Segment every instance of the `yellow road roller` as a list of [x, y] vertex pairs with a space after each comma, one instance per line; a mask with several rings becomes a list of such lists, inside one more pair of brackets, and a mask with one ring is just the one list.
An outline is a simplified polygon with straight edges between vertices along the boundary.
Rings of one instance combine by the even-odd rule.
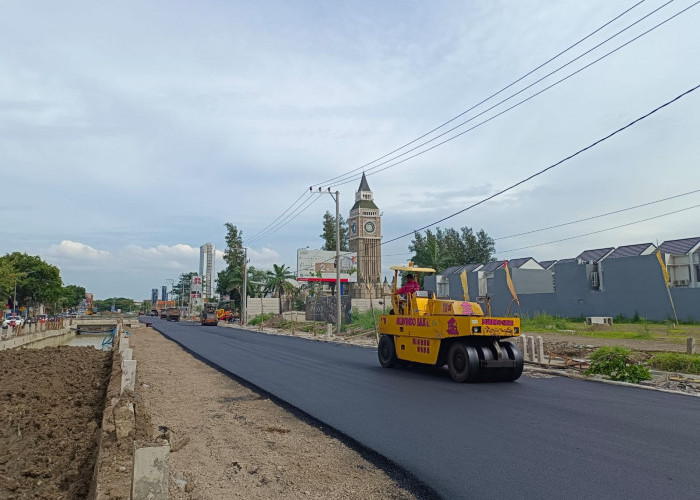
[[378, 346], [378, 358], [382, 367], [393, 368], [408, 363], [417, 363], [440, 367], [447, 365], [451, 378], [457, 382], [489, 382], [518, 380], [523, 370], [523, 356], [521, 350], [507, 339], [520, 336], [520, 319], [516, 317], [494, 317], [485, 315], [479, 303], [462, 300], [438, 299], [424, 291], [416, 291], [402, 295], [397, 292], [398, 272], [419, 273], [435, 273], [434, 269], [409, 266], [392, 266], [394, 277], [392, 289], [392, 308], [389, 314], [380, 316], [379, 325], [380, 338]]

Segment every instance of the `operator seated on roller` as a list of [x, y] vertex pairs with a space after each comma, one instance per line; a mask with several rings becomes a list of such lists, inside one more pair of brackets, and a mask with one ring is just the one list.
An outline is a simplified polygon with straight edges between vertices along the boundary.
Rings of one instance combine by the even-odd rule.
[[[406, 275], [406, 283], [402, 287], [397, 290], [397, 295], [402, 295], [400, 306], [401, 310], [405, 309], [405, 305], [409, 294], [413, 294], [420, 290], [420, 286], [416, 280], [415, 282], [414, 276], [411, 272]], [[403, 310], [401, 313], [403, 314]]]

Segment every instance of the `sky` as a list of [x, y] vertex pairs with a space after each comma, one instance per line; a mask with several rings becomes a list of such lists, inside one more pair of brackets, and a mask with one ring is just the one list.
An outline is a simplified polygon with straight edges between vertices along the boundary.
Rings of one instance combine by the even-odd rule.
[[[321, 248], [322, 213], [336, 210], [331, 196], [305, 194], [310, 185], [340, 191], [340, 211], [347, 219], [363, 169], [383, 217], [382, 268], [407, 262], [411, 236], [388, 242], [457, 212], [569, 156], [700, 84], [700, 6], [689, 0], [659, 1], [562, 0], [478, 1], [159, 1], [0, 1], [0, 212], [2, 216], [0, 254], [17, 251], [37, 255], [60, 268], [64, 284], [80, 284], [100, 298], [120, 296], [141, 300], [182, 273], [199, 270], [199, 245], [214, 242], [221, 258], [227, 221], [241, 229], [251, 265], [264, 269], [282, 263], [295, 270], [297, 248]], [[483, 229], [496, 240], [496, 259], [530, 257], [541, 260], [575, 257], [582, 250], [700, 236], [700, 193], [693, 193], [612, 215], [510, 238], [506, 237], [700, 190], [700, 88], [569, 160], [507, 192], [438, 224], [443, 227]], [[379, 166], [404, 151], [384, 156], [469, 109], [526, 74], [523, 80], [406, 149], [412, 148], [463, 122], [469, 122], [435, 141]], [[533, 73], [528, 73], [632, 7], [627, 13]], [[384, 169], [485, 120], [490, 120], [436, 148]], [[690, 6], [688, 10], [634, 41], [640, 34]], [[497, 116], [501, 111], [541, 91], [539, 95]], [[293, 216], [273, 222], [291, 206]], [[544, 91], [546, 87], [579, 70], [576, 74]], [[594, 61], [630, 41], [610, 56]]]

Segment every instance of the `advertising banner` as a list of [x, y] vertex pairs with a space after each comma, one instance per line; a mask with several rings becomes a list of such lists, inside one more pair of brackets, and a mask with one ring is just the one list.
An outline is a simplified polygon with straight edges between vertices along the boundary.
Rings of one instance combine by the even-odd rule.
[[[336, 269], [335, 265], [336, 255], [335, 251], [314, 250], [306, 248], [297, 250], [297, 281], [318, 281], [331, 282], [336, 281]], [[357, 254], [354, 252], [340, 252], [340, 274], [341, 282], [348, 282], [353, 283], [357, 282]]]

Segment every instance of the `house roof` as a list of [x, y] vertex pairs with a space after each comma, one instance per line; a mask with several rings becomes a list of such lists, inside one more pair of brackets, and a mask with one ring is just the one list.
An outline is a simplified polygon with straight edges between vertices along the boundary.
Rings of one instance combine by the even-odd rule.
[[639, 244], [629, 245], [618, 247], [609, 255], [605, 258], [613, 258], [626, 257], [637, 256], [641, 255], [650, 247], [654, 247], [653, 243], [645, 243], [643, 244]]
[[588, 262], [591, 261], [595, 263], [599, 261], [604, 257], [614, 250], [614, 247], [609, 247], [607, 248], [596, 249], [590, 250], [586, 250], [576, 257], [577, 259]]
[[576, 262], [578, 260], [575, 258], [567, 258], [563, 259], [560, 259], [555, 262], [552, 266], [560, 264]]
[[675, 240], [669, 240], [662, 243], [658, 248], [660, 252], [674, 255], [688, 255], [694, 248], [700, 244], [700, 237], [693, 237], [695, 238], [690, 238]]
[[548, 269], [555, 263], [559, 261], [555, 260], [548, 260], [546, 261], [541, 261], [539, 262], [541, 266], [545, 269]]
[[503, 266], [503, 262], [504, 261], [501, 260], [497, 261], [493, 261], [486, 264], [478, 271], [488, 272], [491, 272], [501, 268]]
[[513, 259], [509, 260], [508, 263], [509, 268], [514, 269], [520, 268], [523, 265], [527, 262], [531, 260], [535, 260], [531, 257], [524, 257], [526, 258], [521, 258]]
[[441, 274], [442, 276], [446, 276], [454, 274], [460, 274], [464, 270], [470, 272], [481, 266], [481, 264], [468, 264], [461, 266], [452, 266], [445, 269]]

